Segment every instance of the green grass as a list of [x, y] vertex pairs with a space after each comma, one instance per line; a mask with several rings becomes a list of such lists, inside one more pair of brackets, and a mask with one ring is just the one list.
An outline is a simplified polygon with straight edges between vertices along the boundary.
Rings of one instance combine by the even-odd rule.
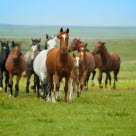
[[[136, 133], [136, 95], [136, 59], [135, 61], [136, 55], [135, 51], [136, 49], [136, 40], [131, 39], [112, 39], [110, 40], [104, 40], [109, 51], [116, 53], [120, 55], [122, 60], [121, 69], [119, 75], [119, 80], [117, 83], [117, 89], [104, 91], [104, 89], [99, 89], [98, 86], [97, 79], [95, 79], [96, 86], [91, 87], [89, 82], [89, 91], [83, 92], [80, 98], [76, 98], [76, 93], [74, 102], [69, 102], [65, 105], [63, 101], [58, 102], [54, 104], [45, 102], [44, 100], [36, 98], [36, 94], [33, 94], [32, 90], [30, 90], [30, 94], [28, 95], [25, 94], [25, 87], [26, 79], [21, 77], [20, 86], [20, 94], [16, 99], [12, 98], [8, 98], [9, 93], [0, 92], [0, 136], [38, 136], [50, 135], [79, 136], [117, 136], [134, 136]], [[22, 48], [24, 53], [28, 50], [31, 42], [30, 39], [16, 39], [16, 41], [22, 42]], [[95, 40], [84, 40], [88, 42], [88, 47], [91, 51], [94, 46], [100, 39]], [[44, 45], [44, 41], [42, 41], [42, 45]], [[9, 41], [13, 41], [10, 38]]]

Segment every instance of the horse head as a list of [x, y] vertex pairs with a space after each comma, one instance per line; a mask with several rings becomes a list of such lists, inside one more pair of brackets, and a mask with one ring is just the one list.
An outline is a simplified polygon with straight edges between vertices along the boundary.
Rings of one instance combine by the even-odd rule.
[[85, 53], [87, 49], [86, 50], [87, 43], [78, 43], [78, 50], [77, 48], [79, 59], [80, 57], [80, 64], [84, 64], [85, 58]]
[[12, 43], [12, 47], [13, 57], [13, 61], [17, 60], [20, 55], [21, 51], [20, 53], [21, 49], [21, 44], [19, 43], [15, 43], [13, 40]]
[[37, 54], [40, 49], [40, 45], [41, 37], [38, 41], [38, 39], [34, 39], [34, 41], [32, 38], [31, 50], [30, 48], [31, 54], [31, 59], [34, 60], [34, 58], [35, 58]]
[[71, 43], [71, 44], [68, 50], [70, 52], [77, 50], [78, 44], [80, 41], [80, 39], [75, 38]]
[[55, 35], [54, 37], [50, 39], [47, 43], [48, 47], [48, 49], [54, 48], [55, 47], [57, 43], [56, 42], [57, 37]]
[[73, 55], [74, 67], [77, 69], [79, 69], [79, 62], [80, 58], [76, 55], [73, 53]]
[[44, 49], [48, 49], [49, 46], [48, 43], [49, 40], [53, 38], [47, 34], [46, 34], [45, 47]]
[[96, 44], [92, 53], [94, 54], [92, 55], [95, 55], [99, 53], [102, 53], [104, 51], [105, 45], [104, 47], [105, 42], [100, 42], [102, 41], [99, 42]]
[[69, 29], [67, 28], [64, 32], [62, 27], [60, 30], [60, 32], [61, 33], [57, 34], [57, 38], [60, 39], [60, 47], [61, 53], [65, 53], [68, 52], [68, 48], [67, 50], [68, 46], [69, 34]]
[[8, 56], [10, 52], [9, 47], [8, 43], [9, 44], [8, 40], [7, 42], [2, 42], [1, 40], [1, 49], [3, 56], [3, 57], [5, 61]]

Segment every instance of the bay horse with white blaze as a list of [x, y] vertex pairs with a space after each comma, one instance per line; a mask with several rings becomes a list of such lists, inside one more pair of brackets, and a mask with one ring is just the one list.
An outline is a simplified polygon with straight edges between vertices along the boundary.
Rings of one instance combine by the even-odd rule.
[[7, 42], [2, 42], [1, 40], [1, 44], [0, 59], [0, 91], [2, 91], [3, 87], [3, 81], [2, 83], [3, 79], [3, 72], [5, 72], [5, 92], [7, 92], [7, 87], [9, 80], [9, 74], [5, 67], [5, 64], [7, 59], [10, 52], [9, 47], [8, 43], [9, 44], [8, 40]]
[[[69, 54], [68, 49], [69, 32], [69, 31], [68, 27], [67, 30], [63, 31], [63, 27], [62, 29], [61, 27], [60, 32], [57, 36], [58, 39], [60, 39], [60, 48], [55, 48], [51, 49], [48, 53], [46, 62], [48, 77], [49, 84], [51, 93], [53, 93], [50, 95], [53, 95], [54, 86], [53, 83], [53, 75], [55, 76], [56, 88], [57, 93], [59, 92], [60, 84], [61, 81], [64, 76], [65, 80], [65, 85], [64, 89], [65, 93], [64, 102], [67, 102], [68, 86], [69, 79], [74, 65], [72, 56]], [[52, 101], [54, 100], [56, 99], [52, 99]]]
[[13, 89], [12, 91], [13, 82], [13, 78], [16, 74], [17, 77], [15, 87], [15, 93], [14, 97], [17, 97], [18, 96], [19, 88], [19, 83], [22, 73], [25, 71], [26, 67], [26, 62], [24, 57], [21, 52], [21, 44], [17, 43], [14, 43], [14, 41], [12, 41], [12, 51], [9, 55], [6, 62], [6, 68], [9, 73], [10, 82], [9, 80], [9, 82], [10, 94], [13, 95]]
[[105, 72], [107, 74], [105, 82], [105, 88], [107, 87], [108, 79], [109, 77], [109, 83], [111, 87], [111, 79], [110, 72], [112, 72], [113, 70], [114, 74], [114, 78], [113, 89], [117, 88], [116, 87], [116, 85], [115, 81], [117, 81], [117, 76], [119, 72], [120, 68], [121, 61], [119, 56], [118, 55], [113, 53], [109, 53], [106, 47], [105, 46], [105, 42], [98, 42], [93, 51], [93, 53], [94, 55], [100, 53], [102, 60], [102, 62], [103, 64], [101, 69], [99, 69], [99, 75], [98, 79], [100, 88], [102, 85], [101, 86], [102, 77], [102, 73]]

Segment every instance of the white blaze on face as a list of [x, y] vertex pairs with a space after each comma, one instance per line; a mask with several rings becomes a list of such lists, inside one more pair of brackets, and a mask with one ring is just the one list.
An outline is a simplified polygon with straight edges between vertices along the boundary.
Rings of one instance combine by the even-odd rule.
[[16, 47], [15, 49], [17, 50], [19, 48]]
[[38, 46], [36, 45], [32, 45], [31, 50], [32, 50], [31, 59], [34, 59], [35, 53], [38, 49]]
[[82, 57], [84, 54], [82, 51], [81, 53]]
[[66, 38], [66, 34], [63, 34], [62, 37], [64, 38], [64, 42]]
[[78, 68], [79, 64], [79, 57], [76, 57], [76, 65]]

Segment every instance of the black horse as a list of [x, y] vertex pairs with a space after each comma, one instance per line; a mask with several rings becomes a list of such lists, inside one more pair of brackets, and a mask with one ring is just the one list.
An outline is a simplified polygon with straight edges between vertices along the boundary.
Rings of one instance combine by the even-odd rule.
[[3, 81], [2, 83], [3, 79], [3, 72], [5, 72], [5, 92], [7, 92], [7, 88], [9, 81], [9, 74], [5, 67], [5, 64], [7, 59], [10, 52], [9, 45], [8, 46], [9, 42], [8, 41], [6, 42], [2, 42], [1, 40], [1, 44], [0, 59], [0, 91], [2, 91], [3, 87]]

